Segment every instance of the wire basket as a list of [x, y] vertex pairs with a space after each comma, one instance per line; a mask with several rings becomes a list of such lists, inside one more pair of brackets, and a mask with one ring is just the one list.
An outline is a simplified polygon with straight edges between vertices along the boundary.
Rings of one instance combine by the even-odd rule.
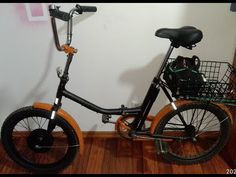
[[[204, 82], [197, 82], [182, 80], [180, 78], [179, 83], [178, 83], [180, 87], [184, 88], [181, 93], [178, 97], [179, 98], [191, 99], [205, 101], [209, 101], [221, 103], [228, 105], [236, 106], [236, 70], [232, 65], [227, 62], [209, 61], [201, 61], [200, 65], [199, 70], [203, 78]], [[171, 62], [174, 59], [170, 59]]]

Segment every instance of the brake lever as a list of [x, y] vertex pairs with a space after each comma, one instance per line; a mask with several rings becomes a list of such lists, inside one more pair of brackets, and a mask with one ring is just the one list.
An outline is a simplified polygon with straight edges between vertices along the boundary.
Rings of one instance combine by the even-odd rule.
[[82, 10], [79, 4], [76, 4], [77, 11], [76, 9], [76, 11], [78, 14], [82, 14]]
[[62, 6], [55, 6], [56, 10], [60, 10], [58, 9]]

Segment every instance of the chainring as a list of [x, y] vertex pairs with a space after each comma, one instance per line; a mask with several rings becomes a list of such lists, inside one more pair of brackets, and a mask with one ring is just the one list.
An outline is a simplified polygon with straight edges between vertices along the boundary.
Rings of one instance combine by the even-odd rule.
[[[135, 117], [129, 116], [122, 116], [117, 119], [116, 124], [115, 126], [116, 130], [120, 136], [126, 139], [131, 140], [133, 139], [129, 134], [130, 131], [132, 130], [130, 124], [134, 121]], [[143, 124], [143, 129], [145, 129], [149, 128], [149, 124], [147, 128], [146, 126], [146, 122], [152, 122], [153, 118], [153, 116], [148, 116], [146, 120], [144, 126]]]

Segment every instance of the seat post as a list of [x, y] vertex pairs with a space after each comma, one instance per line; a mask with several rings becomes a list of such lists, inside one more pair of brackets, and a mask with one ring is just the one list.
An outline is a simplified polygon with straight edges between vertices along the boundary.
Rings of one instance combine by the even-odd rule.
[[170, 56], [174, 48], [174, 45], [173, 47], [171, 43], [170, 46], [163, 61], [161, 66], [156, 76], [156, 78], [159, 78], [162, 73], [164, 68], [165, 68], [166, 64], [167, 63]]

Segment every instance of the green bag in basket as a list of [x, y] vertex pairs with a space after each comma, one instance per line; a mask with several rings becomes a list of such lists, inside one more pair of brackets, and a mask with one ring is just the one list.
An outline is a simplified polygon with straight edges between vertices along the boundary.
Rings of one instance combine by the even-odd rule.
[[203, 74], [199, 72], [200, 63], [200, 59], [196, 56], [195, 55], [191, 58], [180, 56], [179, 56], [173, 61], [168, 64], [167, 64], [163, 77], [172, 93], [172, 96], [177, 98], [180, 97], [196, 96], [201, 86], [204, 82], [202, 75]]

